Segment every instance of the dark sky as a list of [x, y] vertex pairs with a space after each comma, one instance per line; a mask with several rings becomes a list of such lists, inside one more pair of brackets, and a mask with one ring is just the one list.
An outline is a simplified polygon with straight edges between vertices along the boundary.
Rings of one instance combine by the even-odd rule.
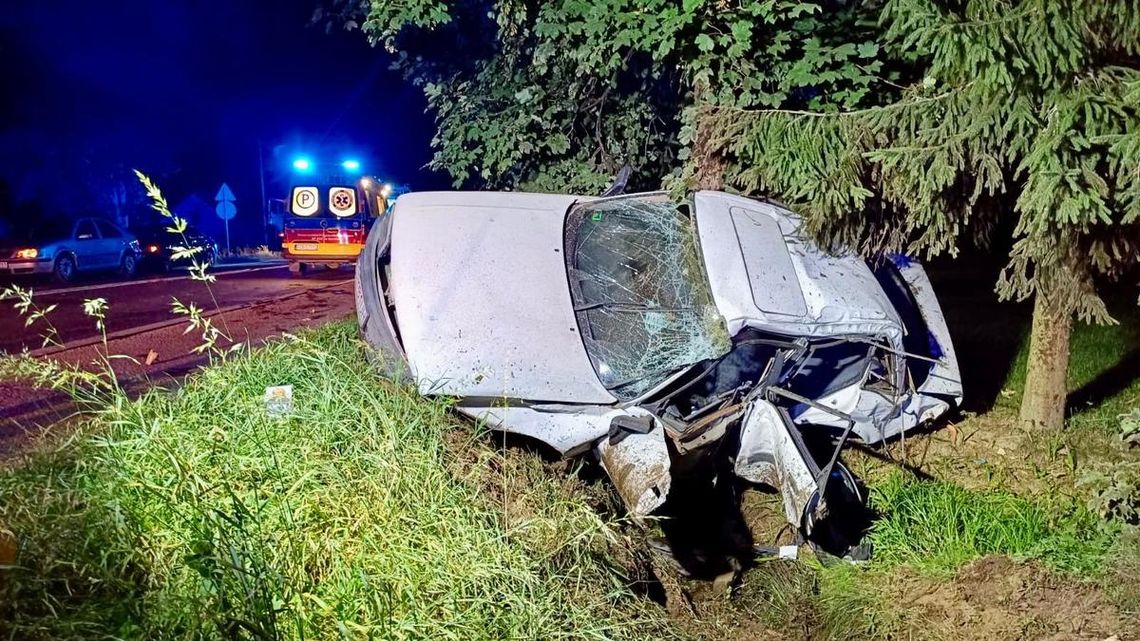
[[387, 54], [369, 46], [361, 32], [327, 31], [309, 23], [317, 0], [110, 0], [103, 2], [64, 0], [11, 0], [0, 13], [0, 54], [4, 65], [0, 135], [0, 177], [6, 185], [8, 205], [28, 200], [49, 208], [69, 207], [59, 188], [79, 172], [117, 163], [145, 170], [159, 179], [172, 202], [194, 192], [212, 198], [222, 180], [229, 182], [240, 203], [259, 203], [258, 140], [263, 144], [267, 169], [285, 172], [294, 153], [307, 152], [314, 156], [353, 155], [362, 159], [368, 172], [421, 189], [445, 186], [447, 180], [419, 169], [430, 158], [431, 116], [425, 115], [422, 94], [388, 70]]

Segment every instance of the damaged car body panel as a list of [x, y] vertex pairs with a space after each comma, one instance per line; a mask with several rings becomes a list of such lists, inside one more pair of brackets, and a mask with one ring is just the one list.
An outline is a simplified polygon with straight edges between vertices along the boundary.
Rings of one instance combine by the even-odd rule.
[[[593, 451], [634, 517], [645, 516], [665, 503], [673, 476], [697, 469], [705, 459], [726, 459], [737, 476], [781, 491], [787, 520], [806, 533], [827, 514], [828, 481], [837, 475], [838, 453], [850, 437], [877, 443], [939, 416], [961, 401], [962, 386], [953, 346], [929, 280], [919, 264], [900, 255], [872, 259], [824, 252], [799, 234], [800, 219], [778, 205], [716, 192], [699, 192], [688, 203], [677, 203], [658, 193], [596, 199], [542, 194], [429, 192], [404, 195], [391, 215], [373, 229], [357, 271], [358, 313], [364, 338], [382, 354], [386, 372], [407, 372], [423, 394], [459, 397], [458, 410], [492, 427], [533, 437], [567, 456]], [[833, 452], [817, 460], [803, 443], [808, 431], [834, 442]]]
[[[706, 256], [710, 278], [718, 307], [724, 311], [732, 333], [746, 326], [781, 336], [828, 338], [834, 341], [811, 341], [801, 359], [801, 368], [795, 374], [797, 384], [822, 405], [855, 418], [854, 432], [869, 444], [889, 438], [941, 414], [960, 401], [962, 390], [957, 363], [946, 325], [927, 276], [918, 263], [900, 256], [885, 257], [875, 269], [859, 256], [827, 254], [798, 235], [799, 221], [788, 211], [771, 204], [725, 194], [704, 192], [696, 194], [697, 227]], [[796, 424], [845, 427], [847, 419], [827, 410], [800, 405], [792, 411]], [[763, 292], [797, 290], [799, 295], [784, 296], [775, 301]], [[742, 255], [722, 250], [736, 240]]]
[[390, 288], [397, 323], [411, 372], [423, 394], [551, 401], [571, 400], [583, 404], [608, 404], [616, 401], [594, 377], [583, 349], [566, 284], [566, 272], [561, 250], [565, 212], [576, 199], [567, 196], [487, 193], [453, 194], [411, 193], [401, 197], [400, 210], [392, 215]]

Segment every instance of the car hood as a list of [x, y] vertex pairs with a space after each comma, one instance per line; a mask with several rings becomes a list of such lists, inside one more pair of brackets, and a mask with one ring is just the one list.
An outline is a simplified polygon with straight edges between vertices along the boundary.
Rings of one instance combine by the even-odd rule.
[[716, 192], [699, 192], [694, 199], [699, 240], [714, 299], [733, 335], [745, 326], [784, 334], [810, 336], [844, 336], [858, 334], [902, 339], [903, 326], [897, 312], [864, 260], [853, 254], [827, 254], [799, 234], [800, 219], [791, 212], [773, 204]]
[[401, 341], [412, 373], [422, 393], [459, 396], [467, 398], [609, 404], [616, 400], [599, 382], [581, 340], [569, 290], [563, 250], [563, 228], [567, 210], [581, 198], [559, 195], [473, 192], [416, 192], [401, 196], [392, 213], [391, 261], [388, 288]]

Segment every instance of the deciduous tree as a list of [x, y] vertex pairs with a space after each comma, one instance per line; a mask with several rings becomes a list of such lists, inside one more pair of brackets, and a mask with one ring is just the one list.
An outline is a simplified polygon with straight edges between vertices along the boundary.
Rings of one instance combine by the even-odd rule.
[[432, 0], [347, 0], [327, 6], [317, 18], [327, 20], [330, 10], [349, 27], [360, 27], [373, 41], [392, 51], [409, 80], [422, 85], [438, 121], [434, 166], [450, 173], [458, 184], [592, 192], [602, 189], [621, 165], [633, 166], [638, 186], [654, 188], [688, 156], [696, 130], [682, 115], [698, 93], [707, 101], [743, 108], [790, 106], [818, 109], [849, 107], [870, 102], [869, 89], [878, 72], [877, 46], [857, 39], [872, 28], [861, 20], [861, 5], [821, 1], [775, 0], [741, 3], [703, 0], [583, 0], [468, 2], [445, 3]]

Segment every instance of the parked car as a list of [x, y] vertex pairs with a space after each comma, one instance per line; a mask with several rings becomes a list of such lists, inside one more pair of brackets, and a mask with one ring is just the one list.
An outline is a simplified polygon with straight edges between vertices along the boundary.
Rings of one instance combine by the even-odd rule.
[[168, 271], [171, 267], [180, 265], [185, 266], [190, 264], [190, 258], [173, 259], [174, 248], [178, 247], [199, 248], [194, 257], [198, 261], [212, 264], [218, 255], [218, 246], [215, 240], [193, 227], [188, 227], [185, 233], [185, 238], [181, 235], [170, 232], [164, 227], [148, 227], [136, 230], [142, 255], [140, 267], [147, 271]]
[[50, 275], [60, 282], [69, 283], [80, 273], [92, 271], [118, 271], [129, 278], [136, 273], [140, 253], [138, 243], [134, 236], [108, 221], [97, 218], [81, 218], [77, 220], [45, 220], [30, 221], [0, 241], [0, 274], [13, 275]]
[[809, 538], [824, 530], [830, 507], [863, 500], [858, 485], [837, 458], [849, 438], [874, 444], [941, 416], [962, 400], [962, 386], [954, 348], [930, 282], [920, 264], [901, 255], [869, 259], [825, 252], [800, 234], [800, 219], [780, 205], [707, 190], [680, 204], [659, 193], [593, 199], [585, 196], [515, 193], [409, 193], [372, 229], [355, 273], [359, 329], [386, 375], [411, 381], [423, 395], [459, 398], [456, 409], [494, 428], [535, 438], [567, 456], [594, 452], [635, 518], [650, 514], [666, 501], [674, 477], [715, 468], [780, 490], [786, 519]]

